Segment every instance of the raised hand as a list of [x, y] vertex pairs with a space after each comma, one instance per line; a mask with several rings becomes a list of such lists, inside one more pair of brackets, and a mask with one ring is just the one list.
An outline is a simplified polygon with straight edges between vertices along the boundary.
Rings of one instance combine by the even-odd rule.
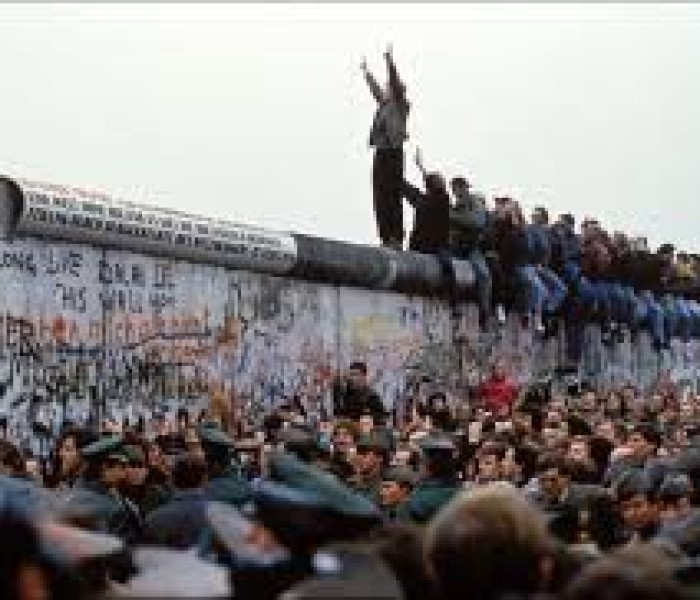
[[367, 61], [366, 57], [363, 57], [360, 67], [363, 73], [367, 73], [368, 72], [368, 68]]
[[391, 43], [387, 45], [387, 47], [384, 56], [387, 60], [391, 59], [393, 55], [393, 50], [392, 45]]
[[422, 167], [423, 161], [422, 152], [420, 148], [421, 147], [416, 147], [415, 154], [415, 160], [416, 164], [418, 167]]

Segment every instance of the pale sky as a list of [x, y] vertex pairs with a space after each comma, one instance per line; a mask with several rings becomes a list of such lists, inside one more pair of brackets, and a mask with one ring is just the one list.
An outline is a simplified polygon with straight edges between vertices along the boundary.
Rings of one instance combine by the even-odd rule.
[[[366, 143], [374, 107], [358, 68], [364, 54], [381, 81], [385, 79], [381, 52], [390, 41], [412, 101], [408, 153], [419, 143], [430, 167], [442, 169], [448, 177], [463, 172], [486, 194], [509, 193], [529, 208], [542, 202], [553, 211], [599, 217], [605, 225], [698, 251], [700, 156], [700, 5], [681, 5], [363, 5], [4, 5], [0, 6], [0, 173], [98, 188], [136, 200], [283, 229], [366, 243], [375, 241], [369, 177], [371, 153]], [[407, 177], [418, 179], [412, 165]]]

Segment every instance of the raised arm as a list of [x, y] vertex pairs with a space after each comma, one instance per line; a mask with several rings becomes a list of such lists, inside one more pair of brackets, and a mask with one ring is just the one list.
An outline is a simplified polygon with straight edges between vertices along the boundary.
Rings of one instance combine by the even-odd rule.
[[392, 47], [389, 45], [384, 55], [386, 61], [389, 78], [389, 85], [393, 98], [399, 102], [405, 104], [407, 103], [405, 92], [405, 86], [401, 80], [393, 58]]
[[403, 188], [402, 192], [405, 199], [415, 208], [424, 203], [425, 201], [425, 196], [423, 192], [415, 186], [407, 181], [404, 181]]
[[422, 153], [420, 147], [417, 147], [415, 153], [415, 163], [422, 175], [424, 180], [426, 180], [428, 174], [426, 169], [424, 165]]
[[377, 102], [381, 103], [383, 99], [383, 94], [381, 88], [376, 80], [369, 70], [367, 64], [366, 59], [363, 59], [361, 66], [362, 71], [371, 93]]

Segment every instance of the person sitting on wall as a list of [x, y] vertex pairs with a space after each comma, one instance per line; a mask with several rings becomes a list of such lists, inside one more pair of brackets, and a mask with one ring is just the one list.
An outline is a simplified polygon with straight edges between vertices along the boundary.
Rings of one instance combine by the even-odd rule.
[[375, 420], [382, 419], [386, 413], [384, 406], [378, 394], [369, 386], [367, 374], [367, 364], [361, 361], [355, 361], [350, 365], [346, 376], [336, 381], [333, 387], [333, 395], [334, 417], [354, 420], [358, 420], [364, 415], [370, 414]]
[[415, 209], [414, 226], [410, 237], [409, 250], [426, 254], [442, 255], [449, 251], [449, 235], [451, 202], [444, 177], [439, 172], [428, 172], [424, 165], [421, 152], [418, 147], [415, 156], [415, 162], [423, 177], [425, 186], [425, 193], [405, 180], [403, 189], [405, 198]]
[[491, 221], [490, 215], [487, 209], [485, 196], [472, 192], [470, 183], [463, 176], [453, 177], [450, 183], [455, 202], [450, 212], [450, 242], [451, 250], [457, 258], [468, 260], [471, 264], [476, 278], [477, 298], [480, 314], [480, 322], [483, 327], [491, 313], [492, 299], [492, 280], [491, 271], [485, 257], [484, 252], [485, 241]]

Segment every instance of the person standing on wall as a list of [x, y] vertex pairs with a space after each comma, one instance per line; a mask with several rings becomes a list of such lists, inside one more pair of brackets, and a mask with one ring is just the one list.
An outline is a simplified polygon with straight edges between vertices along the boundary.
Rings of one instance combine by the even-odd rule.
[[400, 79], [393, 58], [391, 45], [384, 54], [387, 67], [389, 79], [386, 89], [382, 89], [368, 68], [364, 59], [361, 66], [364, 76], [371, 92], [377, 103], [377, 107], [370, 132], [369, 145], [375, 149], [372, 171], [373, 204], [381, 244], [398, 250], [402, 249], [404, 237], [402, 195], [404, 176], [404, 156], [403, 145], [407, 137], [407, 121], [410, 105], [406, 97], [404, 85]]

